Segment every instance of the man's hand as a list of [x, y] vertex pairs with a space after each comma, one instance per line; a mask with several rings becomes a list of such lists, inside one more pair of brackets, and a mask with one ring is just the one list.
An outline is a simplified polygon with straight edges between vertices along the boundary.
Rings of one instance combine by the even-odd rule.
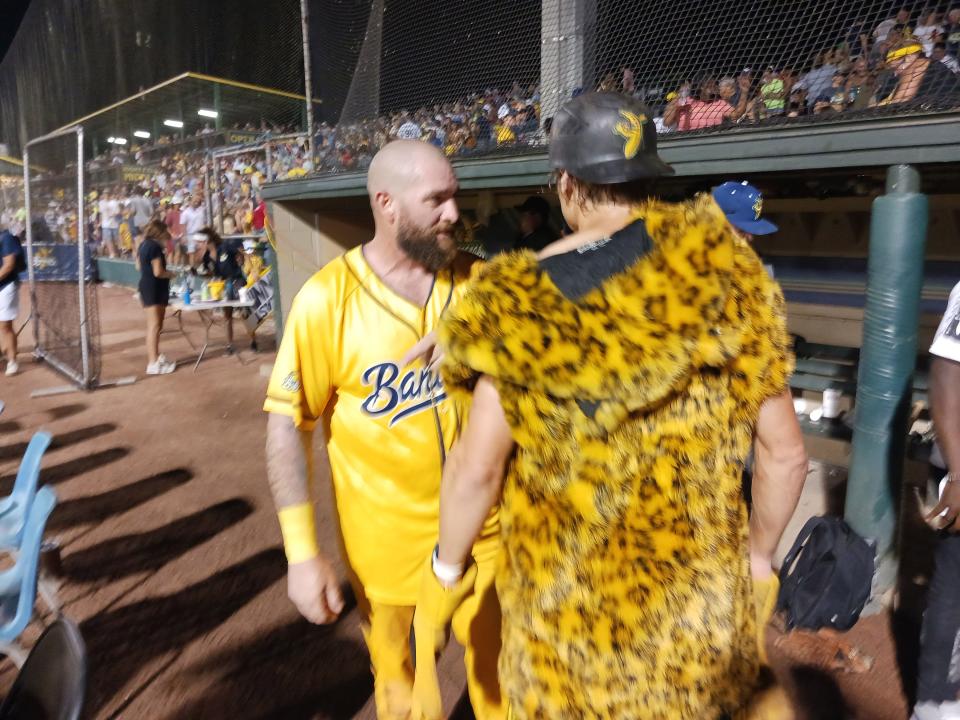
[[288, 596], [303, 617], [313, 624], [328, 624], [336, 620], [343, 609], [344, 604], [337, 577], [330, 563], [321, 555], [305, 561], [289, 565], [288, 572]]
[[960, 532], [960, 528], [955, 521], [960, 513], [960, 485], [951, 474], [938, 503], [926, 518], [937, 530], [945, 529], [953, 533]]

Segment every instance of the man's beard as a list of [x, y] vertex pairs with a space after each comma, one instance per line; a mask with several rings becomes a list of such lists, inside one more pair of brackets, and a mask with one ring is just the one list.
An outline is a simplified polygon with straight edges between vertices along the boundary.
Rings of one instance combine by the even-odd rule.
[[[408, 258], [420, 264], [431, 272], [436, 272], [446, 267], [453, 261], [457, 254], [456, 244], [453, 240], [453, 225], [445, 223], [429, 228], [417, 227], [405, 219], [401, 219], [398, 228], [398, 245]], [[437, 235], [442, 232], [448, 233], [450, 237], [449, 246], [444, 245]]]

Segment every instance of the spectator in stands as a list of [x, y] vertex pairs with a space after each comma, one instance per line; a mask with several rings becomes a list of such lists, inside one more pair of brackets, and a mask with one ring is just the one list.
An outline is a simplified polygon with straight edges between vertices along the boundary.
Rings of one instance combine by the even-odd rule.
[[773, 67], [768, 67], [762, 77], [762, 82], [760, 90], [760, 95], [768, 117], [784, 114], [786, 97], [784, 83], [781, 77]]
[[849, 100], [846, 87], [847, 77], [840, 73], [836, 73], [832, 80], [830, 99], [831, 107], [838, 112], [843, 112], [847, 108]]
[[147, 322], [146, 343], [148, 362], [146, 375], [170, 374], [177, 366], [169, 361], [159, 352], [159, 340], [163, 326], [166, 308], [169, 302], [169, 281], [175, 276], [166, 268], [166, 258], [163, 248], [169, 240], [169, 234], [164, 224], [158, 220], [153, 220], [146, 226], [144, 240], [138, 249], [136, 265], [140, 273], [139, 290], [141, 301], [145, 309]]
[[808, 103], [812, 106], [820, 96], [829, 93], [833, 77], [837, 69], [833, 62], [833, 51], [824, 51], [816, 56], [811, 70], [799, 79], [793, 87], [804, 90], [808, 99]]
[[942, 63], [955, 74], [960, 74], [960, 64], [956, 58], [946, 54], [946, 43], [941, 41], [936, 43], [930, 57], [933, 61]]
[[199, 244], [205, 240], [205, 236], [200, 232], [206, 224], [206, 214], [200, 197], [194, 197], [188, 206], [181, 211], [181, 221], [183, 225], [184, 238], [182, 245], [186, 264], [194, 265], [198, 264], [203, 250], [198, 250]]
[[120, 205], [111, 190], [105, 190], [99, 202], [99, 210], [101, 229], [101, 242], [106, 250], [109, 257], [113, 258], [117, 256], [117, 243], [119, 235], [119, 226], [121, 217]]
[[135, 238], [141, 237], [144, 229], [154, 213], [154, 207], [152, 202], [149, 198], [149, 193], [144, 193], [134, 191], [129, 201], [129, 206], [133, 213], [131, 220], [132, 224], [131, 230]]
[[520, 236], [515, 243], [515, 249], [525, 249], [538, 252], [557, 239], [557, 235], [549, 227], [550, 205], [541, 195], [534, 195], [529, 197], [516, 209], [520, 214], [519, 222], [520, 228]]
[[178, 193], [172, 198], [168, 209], [164, 218], [170, 240], [168, 242], [168, 253], [170, 253], [173, 260], [174, 264], [181, 265], [186, 264], [182, 251], [184, 229], [182, 219], [182, 198]]
[[681, 131], [694, 130], [720, 125], [726, 119], [733, 120], [742, 116], [746, 109], [747, 101], [747, 93], [741, 92], [740, 103], [736, 108], [721, 97], [718, 85], [714, 79], [706, 78], [701, 85], [698, 99], [685, 98], [682, 91], [676, 100], [669, 104], [664, 114], [664, 125]]
[[957, 59], [960, 54], [960, 6], [951, 7], [947, 15], [947, 19], [944, 31], [944, 41], [946, 45], [946, 54]]
[[895, 92], [881, 104], [892, 104], [916, 101], [926, 101], [952, 106], [960, 102], [960, 79], [942, 63], [934, 61], [922, 55], [922, 46], [914, 41], [907, 41], [887, 55], [887, 62], [897, 76], [898, 82]]
[[422, 130], [419, 124], [415, 122], [409, 116], [404, 115], [403, 121], [397, 130], [396, 137], [399, 139], [419, 139], [422, 135]]
[[928, 57], [932, 54], [934, 46], [942, 37], [944, 29], [942, 25], [940, 15], [935, 8], [927, 8], [921, 14], [916, 26], [913, 30], [913, 37], [922, 44], [924, 52]]
[[0, 233], [0, 348], [7, 359], [6, 376], [12, 376], [18, 372], [17, 351], [17, 335], [14, 328], [14, 323], [19, 313], [20, 278], [19, 274], [25, 265], [23, 250], [19, 239], [7, 229]]
[[874, 100], [877, 86], [875, 76], [870, 72], [866, 56], [861, 55], [854, 61], [852, 69], [846, 80], [846, 91], [850, 110], [866, 110]]
[[880, 43], [885, 41], [890, 31], [896, 26], [908, 26], [911, 15], [910, 9], [906, 6], [902, 6], [897, 12], [895, 16], [880, 23], [874, 31], [873, 36], [876, 43]]
[[256, 234], [261, 234], [265, 232], [266, 214], [266, 206], [262, 196], [258, 194], [256, 198], [257, 203], [253, 212], [253, 232]]

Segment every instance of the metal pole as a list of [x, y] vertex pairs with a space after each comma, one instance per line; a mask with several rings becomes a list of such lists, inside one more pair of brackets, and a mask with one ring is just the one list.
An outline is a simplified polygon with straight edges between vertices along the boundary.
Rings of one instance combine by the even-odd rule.
[[265, 156], [266, 160], [267, 170], [266, 176], [267, 182], [273, 182], [274, 178], [273, 176], [271, 143], [268, 141], [265, 146]]
[[912, 380], [916, 359], [925, 244], [929, 212], [927, 197], [919, 193], [920, 181], [917, 171], [909, 165], [898, 165], [888, 169], [885, 195], [875, 199], [872, 209], [865, 312], [856, 399], [851, 461], [846, 494], [845, 517], [853, 529], [876, 544], [877, 572], [875, 576], [872, 609], [879, 609], [881, 596], [895, 584], [898, 562], [896, 542], [898, 494], [902, 483], [907, 428], [912, 392]]
[[308, 0], [300, 0], [304, 67], [304, 77], [306, 104], [307, 130], [307, 153], [312, 165], [316, 162], [313, 156], [314, 134], [313, 95], [312, 87], [311, 62], [309, 35], [309, 27]]
[[77, 130], [77, 167], [78, 177], [77, 181], [78, 203], [78, 276], [80, 329], [82, 372], [82, 384], [85, 389], [90, 389], [92, 382], [90, 367], [88, 325], [85, 291], [86, 250], [85, 235], [85, 223], [82, 222], [84, 205], [84, 132], [81, 125]]
[[33, 317], [33, 327], [35, 355], [39, 356], [41, 352], [39, 325], [40, 320], [37, 301], [34, 265], [30, 194], [29, 161], [29, 146], [26, 145], [23, 152], [24, 174], [24, 202], [25, 216], [24, 220], [27, 245], [28, 275], [31, 303], [31, 313]]
[[210, 167], [215, 161], [215, 157], [212, 151], [207, 153], [207, 161], [204, 172], [204, 204], [207, 215], [207, 225], [214, 228], [213, 216], [213, 212], [210, 187], [211, 179]]

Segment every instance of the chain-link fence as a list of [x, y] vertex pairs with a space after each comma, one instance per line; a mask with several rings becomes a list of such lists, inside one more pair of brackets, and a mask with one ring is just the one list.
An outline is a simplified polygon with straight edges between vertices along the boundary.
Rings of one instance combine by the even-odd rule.
[[828, 0], [788, 3], [770, 0], [700, 2], [696, 0], [651, 0], [629, 3], [618, 0], [545, 0], [529, 3], [504, 2], [462, 3], [427, 2], [387, 3], [382, 0], [312, 0], [314, 74], [324, 105], [317, 141], [319, 171], [362, 170], [372, 155], [391, 138], [417, 138], [434, 144], [452, 157], [541, 151], [548, 139], [551, 119], [563, 101], [580, 92], [601, 89], [633, 95], [646, 102], [659, 132], [666, 135], [869, 119], [893, 115], [954, 111], [960, 106], [960, 6], [946, 13], [935, 4], [863, 0], [839, 3]]
[[98, 384], [101, 368], [101, 354], [98, 299], [88, 244], [89, 236], [88, 217], [85, 211], [85, 182], [83, 133], [79, 128], [32, 141], [27, 146], [25, 157], [27, 179], [25, 188], [26, 212], [26, 244], [31, 302], [31, 317], [34, 329], [35, 353], [82, 388], [89, 389]]

